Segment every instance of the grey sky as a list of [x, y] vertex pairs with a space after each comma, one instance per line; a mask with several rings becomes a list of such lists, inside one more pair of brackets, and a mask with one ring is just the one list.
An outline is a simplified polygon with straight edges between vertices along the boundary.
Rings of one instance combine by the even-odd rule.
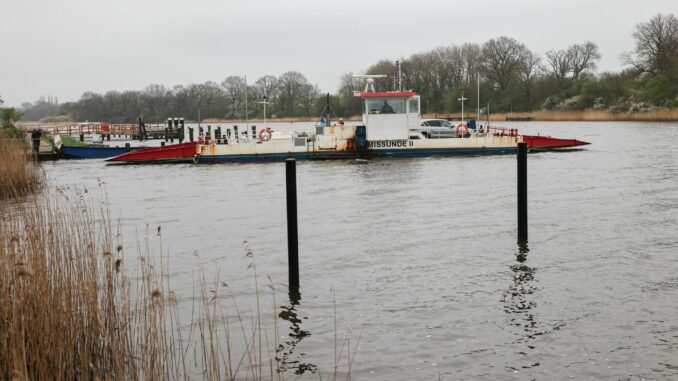
[[165, 0], [138, 1], [130, 0], [1, 0], [0, 8], [0, 95], [9, 106], [33, 101], [43, 94], [57, 96], [61, 102], [77, 100], [84, 91], [142, 89], [153, 82], [168, 85], [195, 83], [211, 80], [219, 82], [229, 75], [247, 75], [250, 83], [265, 74], [279, 75], [288, 70], [300, 71], [324, 91], [335, 92], [342, 72], [359, 72], [381, 58], [394, 59], [443, 45], [480, 42], [503, 35], [515, 38], [542, 56], [546, 51], [589, 40], [598, 43], [602, 56], [598, 71], [617, 71], [622, 67], [619, 54], [633, 49], [632, 28], [638, 22], [647, 20], [657, 13], [678, 13], [677, 0], [510, 0], [443, 1], [365, 0], [326, 1], [322, 0], [201, 0], [187, 1]]

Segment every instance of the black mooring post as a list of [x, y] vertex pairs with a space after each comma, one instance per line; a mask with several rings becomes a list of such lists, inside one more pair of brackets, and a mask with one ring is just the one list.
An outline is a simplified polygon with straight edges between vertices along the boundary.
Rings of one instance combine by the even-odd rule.
[[299, 291], [299, 275], [298, 252], [298, 237], [297, 214], [296, 174], [296, 161], [293, 157], [286, 160], [286, 188], [287, 210], [288, 240], [288, 256], [289, 278], [289, 287], [290, 293]]
[[527, 143], [522, 142], [518, 143], [517, 164], [517, 203], [518, 225], [518, 242], [526, 242], [528, 239], [528, 229], [527, 194], [527, 152], [528, 150]]

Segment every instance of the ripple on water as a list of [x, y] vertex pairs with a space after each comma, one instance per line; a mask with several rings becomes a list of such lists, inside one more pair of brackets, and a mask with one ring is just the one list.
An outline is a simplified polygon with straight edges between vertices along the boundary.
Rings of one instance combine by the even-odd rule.
[[[352, 346], [360, 335], [360, 343], [352, 372], [355, 379], [456, 379], [668, 379], [678, 378], [676, 308], [678, 293], [678, 239], [674, 231], [678, 218], [678, 154], [672, 144], [677, 128], [675, 124], [597, 123], [512, 123], [526, 133], [579, 138], [594, 143], [580, 151], [529, 155], [530, 251], [515, 244], [515, 159], [511, 156], [371, 160], [365, 166], [342, 162], [299, 162], [298, 167], [299, 230], [302, 299], [292, 306], [301, 330], [309, 334], [287, 345], [289, 360], [327, 371], [333, 368], [335, 302], [339, 338], [350, 332]], [[204, 271], [208, 279], [217, 274], [229, 285], [223, 295], [236, 298], [242, 311], [252, 311], [255, 299], [254, 274], [249, 265], [254, 261], [264, 290], [271, 275], [279, 305], [291, 307], [285, 291], [287, 276], [284, 165], [280, 163], [248, 165], [106, 166], [100, 161], [64, 161], [45, 164], [49, 178], [58, 185], [94, 188], [104, 181], [113, 218], [122, 224], [126, 255], [133, 256], [136, 239], [160, 225], [172, 281], [181, 308], [189, 309], [196, 296], [197, 276]], [[291, 322], [279, 321], [283, 336], [289, 341]], [[255, 258], [244, 256], [243, 241], [250, 244]], [[236, 312], [225, 307], [224, 318], [233, 319]], [[183, 322], [191, 313], [183, 311]], [[270, 301], [269, 290], [262, 297]]]

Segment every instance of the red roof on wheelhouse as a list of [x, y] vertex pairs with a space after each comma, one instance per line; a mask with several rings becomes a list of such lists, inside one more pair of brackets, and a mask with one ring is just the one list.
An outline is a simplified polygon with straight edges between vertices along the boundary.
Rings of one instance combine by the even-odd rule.
[[408, 97], [414, 96], [418, 95], [414, 92], [410, 91], [397, 92], [393, 91], [395, 92], [364, 92], [359, 94], [360, 97]]

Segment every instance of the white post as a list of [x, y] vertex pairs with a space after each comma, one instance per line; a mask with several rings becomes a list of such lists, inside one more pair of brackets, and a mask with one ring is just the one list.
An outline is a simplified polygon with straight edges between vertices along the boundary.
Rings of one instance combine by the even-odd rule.
[[464, 119], [464, 101], [469, 99], [464, 97], [464, 91], [460, 91], [460, 98], [457, 100], [461, 102], [461, 120], [463, 123]]
[[480, 106], [480, 77], [478, 73], [477, 76], [477, 120], [479, 124], [480, 122], [480, 109], [479, 104]]
[[245, 107], [246, 127], [246, 131], [249, 131], [248, 116], [248, 102], [247, 83], [247, 77], [245, 74], [244, 78], [245, 82]]
[[267, 129], [266, 109], [266, 105], [269, 104], [265, 95], [262, 102], [258, 102], [263, 105], [264, 119], [264, 129]]

